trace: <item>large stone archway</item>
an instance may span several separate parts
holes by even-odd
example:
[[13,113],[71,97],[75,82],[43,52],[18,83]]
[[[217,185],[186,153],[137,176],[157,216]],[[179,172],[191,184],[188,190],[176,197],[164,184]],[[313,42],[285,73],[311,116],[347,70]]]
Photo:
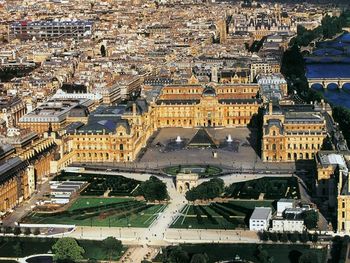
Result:
[[183,193],[188,192],[186,191],[190,190],[198,185],[198,178],[199,178],[198,174],[192,173],[178,173],[176,177],[176,187],[178,192]]

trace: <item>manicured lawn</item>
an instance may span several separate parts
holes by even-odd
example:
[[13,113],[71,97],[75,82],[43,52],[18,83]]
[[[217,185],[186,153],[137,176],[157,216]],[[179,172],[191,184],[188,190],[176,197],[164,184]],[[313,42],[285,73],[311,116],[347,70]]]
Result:
[[262,195],[264,200],[277,200],[283,198],[299,199],[300,195],[298,183],[296,177],[270,177],[268,178],[264,178],[231,184],[227,189],[225,194],[229,197],[232,197],[236,199],[258,199]]
[[[56,238],[43,238],[21,237],[0,237],[0,257],[24,257],[29,256],[35,254],[45,254],[51,252],[51,248],[57,240]],[[108,260],[108,257],[102,247],[101,241],[83,240],[78,240],[79,245],[84,248],[85,252],[83,255],[85,259],[89,259],[93,258],[99,260]],[[121,251],[118,255],[112,259],[117,260],[121,257],[122,253]],[[123,251],[127,250],[123,247]]]
[[[255,251],[256,253],[258,244],[210,244],[192,245],[181,245],[182,249],[186,251],[191,256],[197,253],[206,253],[209,258],[209,262],[215,262],[227,260],[233,260],[237,254],[241,259],[248,260],[252,262],[259,262],[255,255]],[[327,253],[326,249],[311,249],[308,245],[300,244],[301,245],[293,244],[262,244],[263,250],[267,251],[268,255],[274,258],[273,262],[284,263],[298,263],[298,260],[301,254],[305,253],[310,251],[315,253],[318,257],[319,263],[325,263]],[[163,261],[162,256],[158,254],[157,260],[161,262]],[[173,248],[168,246],[167,250],[171,250]],[[163,251],[163,255],[170,254]]]
[[272,201],[231,201],[227,203],[212,203],[209,205],[188,205],[181,211],[182,215],[175,220],[171,226],[173,228],[183,228],[206,229],[244,229],[248,228],[249,218],[256,206],[264,206],[273,208]]
[[165,209],[166,205],[155,205],[144,202],[134,200],[131,198],[80,198],[66,211],[50,214],[45,213],[33,212],[23,219],[22,222],[28,223],[57,224],[69,224],[81,226],[122,227],[149,227],[157,217],[159,213]]
[[86,197],[88,198],[80,197],[70,206],[68,210],[71,211],[78,209],[86,208],[91,207],[97,207],[103,205],[117,203],[124,202],[127,200],[132,200],[132,198],[128,199],[129,198],[94,198]]
[[187,165],[183,166],[174,166],[168,167],[164,169],[164,172],[174,176],[181,172],[183,173],[190,172],[196,173],[201,177],[207,177],[219,175],[222,171],[222,169],[218,167],[214,166],[196,165]]

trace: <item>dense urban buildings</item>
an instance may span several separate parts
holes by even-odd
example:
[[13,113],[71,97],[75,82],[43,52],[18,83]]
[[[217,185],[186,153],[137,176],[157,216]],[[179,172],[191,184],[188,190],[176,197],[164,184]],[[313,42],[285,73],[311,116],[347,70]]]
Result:
[[[345,98],[350,85],[348,62],[350,15],[345,5],[254,1],[179,1],[175,0],[147,1],[130,0],[114,1],[50,0],[34,1],[0,0],[0,220],[3,225],[0,229],[7,236],[11,230],[36,235],[44,240],[51,235],[66,236],[80,240],[88,239],[119,238],[125,246],[136,245],[135,250],[129,249],[123,256],[121,246],[114,250],[120,253],[102,257],[97,260],[120,260],[124,262],[140,262],[145,259],[166,262],[175,254],[168,245],[184,243],[243,243],[247,246],[269,239],[277,246],[277,240],[295,242],[299,238],[305,248],[300,254],[307,257],[310,251],[330,256],[328,237],[318,244],[318,235],[350,235],[349,131],[348,118],[336,105],[323,90],[337,89]],[[273,256],[265,255],[263,243],[250,257],[238,251],[234,258],[216,258],[208,252],[208,262],[225,260],[239,262],[269,261]],[[79,260],[92,258],[88,249]],[[58,254],[57,244],[48,249]],[[195,255],[187,254],[188,262],[195,259]],[[163,248],[167,253],[158,253]]]

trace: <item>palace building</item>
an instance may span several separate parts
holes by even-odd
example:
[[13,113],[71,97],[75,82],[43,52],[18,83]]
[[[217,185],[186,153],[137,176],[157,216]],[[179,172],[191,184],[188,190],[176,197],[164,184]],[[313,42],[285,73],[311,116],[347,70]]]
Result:
[[299,160],[312,160],[316,154],[321,148],[327,135],[327,125],[331,125],[332,118],[326,110],[327,108],[324,103],[312,105],[278,105],[273,106],[272,101],[263,117],[263,122],[262,155],[262,160],[266,162],[293,162]]
[[81,162],[104,162],[108,161],[125,162],[130,162],[135,160],[137,155],[143,147],[145,147],[148,139],[153,133],[155,129],[152,119],[153,113],[146,101],[142,99],[139,99],[134,102],[130,102],[124,105],[112,106],[101,106],[89,116],[87,124],[74,123],[72,126],[67,128],[67,134],[69,143],[63,152],[69,152],[74,161]]
[[172,85],[164,87],[154,105],[155,115],[157,128],[172,127],[211,127],[222,126],[226,127],[245,126],[249,124],[253,115],[258,113],[258,110],[261,105],[261,101],[256,98],[260,87],[256,84],[234,84],[228,85],[227,84],[214,86],[204,85]]
[[226,127],[247,126],[261,106],[261,101],[256,97],[260,87],[256,84],[206,85],[195,85],[172,85],[162,88],[158,97],[149,103],[144,99],[138,99],[134,101],[130,101],[126,104],[120,104],[113,106],[100,106],[85,119],[81,122],[71,122],[66,129],[66,133],[62,139],[61,148],[61,157],[52,164],[52,173],[73,162],[133,162],[142,148],[146,147],[147,141],[157,129],[168,127],[216,127],[221,126]]

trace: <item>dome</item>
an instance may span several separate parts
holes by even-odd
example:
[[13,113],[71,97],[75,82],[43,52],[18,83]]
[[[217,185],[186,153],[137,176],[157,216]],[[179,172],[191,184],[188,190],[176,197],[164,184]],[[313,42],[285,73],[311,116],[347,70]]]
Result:
[[206,96],[215,96],[216,94],[215,90],[214,88],[210,86],[206,86],[203,92],[203,95]]

